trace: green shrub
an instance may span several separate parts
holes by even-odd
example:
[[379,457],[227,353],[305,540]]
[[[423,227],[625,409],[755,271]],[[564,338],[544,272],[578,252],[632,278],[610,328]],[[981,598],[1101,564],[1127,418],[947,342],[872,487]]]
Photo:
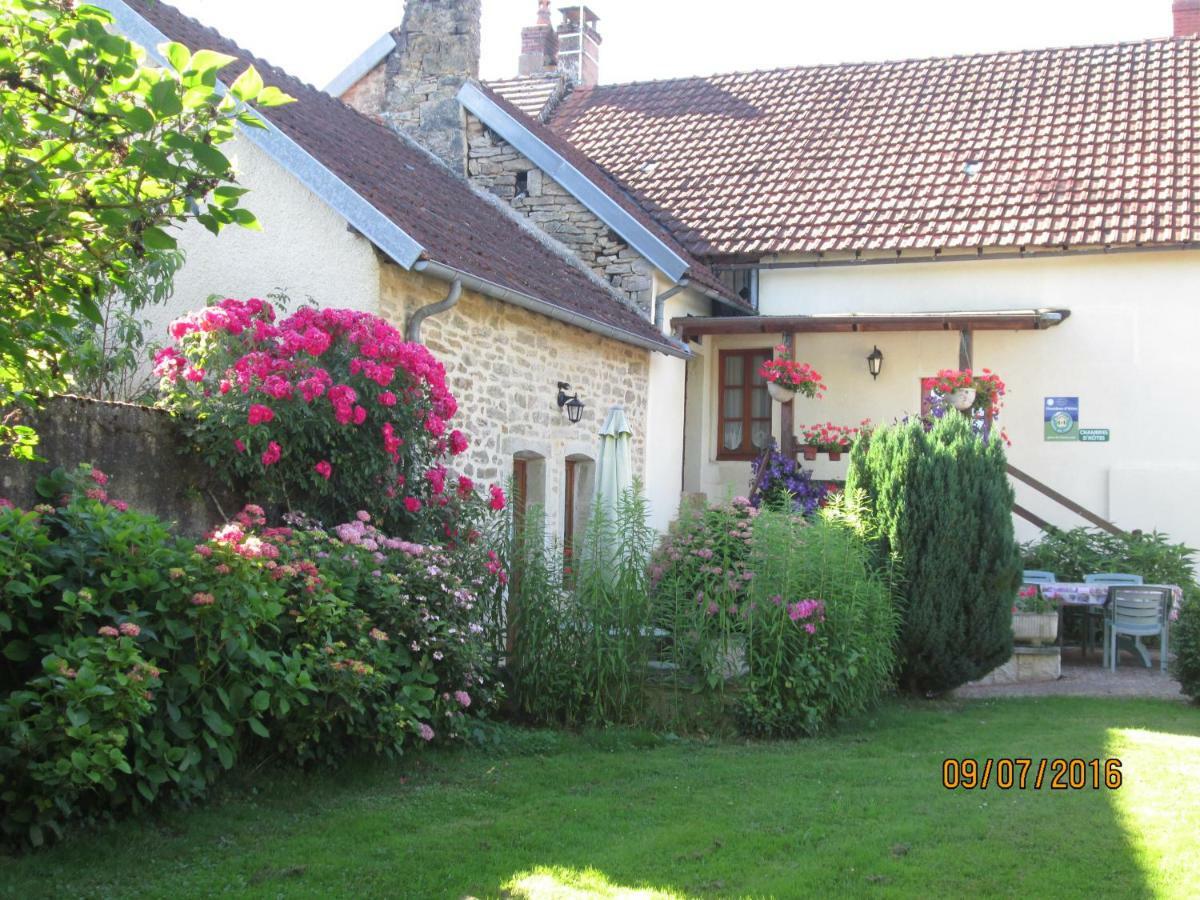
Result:
[[900,602],[901,683],[912,692],[940,693],[983,675],[1008,659],[1012,651],[1011,606],[1020,582],[1021,564],[1011,519],[1013,493],[1006,476],[1004,451],[998,439],[983,440],[976,436],[966,418],[952,413],[930,425],[918,420],[879,429],[855,445],[846,486],[847,494],[864,493],[883,556],[897,562],[896,593]]
[[823,726],[869,707],[892,685],[897,618],[888,587],[869,566],[869,551],[851,530],[823,520],[808,526],[799,517],[766,510],[754,523],[750,603],[743,611],[747,672],[737,708],[741,729],[749,734],[780,737],[817,733]]
[[1170,649],[1174,654],[1171,667],[1173,676],[1181,683],[1182,692],[1196,702],[1200,702],[1200,599],[1194,590],[1188,592],[1170,631]]
[[[870,546],[850,529],[824,520],[812,524],[801,515],[786,510],[756,510],[742,497],[725,506],[685,508],[655,552],[651,573],[656,624],[668,636],[659,656],[669,665],[677,702],[676,715],[686,720],[714,719],[732,702],[741,731],[764,736],[811,735],[830,722],[866,707],[891,685],[896,626],[894,608],[886,586],[869,564]],[[693,695],[691,703],[682,703],[685,694]]]
[[1021,545],[1024,568],[1052,571],[1062,581],[1082,581],[1087,574],[1103,572],[1121,572],[1141,574],[1147,583],[1189,585],[1195,580],[1195,550],[1180,543],[1172,543],[1167,535],[1157,532],[1145,533],[1138,530],[1117,536],[1100,530],[1081,527],[1069,530],[1050,528],[1037,540]]
[[184,801],[200,797],[221,774],[242,759],[278,754],[301,762],[334,762],[351,751],[397,754],[414,742],[457,738],[469,731],[469,718],[487,710],[496,699],[489,652],[479,620],[482,596],[498,587],[500,572],[482,550],[481,536],[471,530],[458,546],[439,548],[391,538],[371,526],[366,513],[328,533],[303,522],[296,528],[266,528],[261,508],[249,507],[201,543],[176,537],[157,519],[128,510],[107,495],[105,475],[84,465],[77,473],[58,473],[38,486],[52,502],[28,512],[0,507],[0,833],[12,840],[40,843],[68,823],[114,816],[171,798]]

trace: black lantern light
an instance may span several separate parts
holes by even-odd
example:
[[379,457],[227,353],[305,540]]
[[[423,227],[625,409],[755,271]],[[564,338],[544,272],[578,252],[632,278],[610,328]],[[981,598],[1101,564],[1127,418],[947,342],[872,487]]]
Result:
[[572,386],[568,383],[559,381],[558,386],[557,404],[561,411],[565,408],[569,423],[577,424],[581,419],[585,404],[579,400],[577,392],[570,396],[565,392]]
[[869,371],[873,379],[877,379],[881,371],[883,359],[883,354],[876,345],[872,352],[866,358],[868,363]]

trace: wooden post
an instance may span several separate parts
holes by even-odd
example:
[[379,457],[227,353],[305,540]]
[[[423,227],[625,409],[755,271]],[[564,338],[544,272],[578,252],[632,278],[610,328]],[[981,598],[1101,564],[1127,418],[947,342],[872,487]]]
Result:
[[[781,404],[781,434],[779,444],[781,452],[788,458],[794,458],[796,451],[794,431],[794,420],[795,416],[794,405],[796,401],[794,400],[790,403]],[[795,333],[785,333],[783,337],[783,343],[787,350],[788,359],[795,359]]]
[[973,369],[973,331],[970,329],[961,329],[960,334],[959,357],[959,369]]

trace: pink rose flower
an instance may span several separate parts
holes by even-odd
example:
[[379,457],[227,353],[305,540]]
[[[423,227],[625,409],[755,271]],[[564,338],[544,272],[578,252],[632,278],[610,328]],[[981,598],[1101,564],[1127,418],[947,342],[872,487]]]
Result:
[[404,504],[407,511],[414,514],[420,511],[422,507],[422,502],[417,498],[411,496],[404,499]]
[[326,480],[330,480],[332,473],[332,466],[327,460],[321,460],[314,467],[315,471]]
[[266,449],[261,455],[261,461],[264,466],[269,466],[279,461],[281,457],[281,447],[276,441],[270,441]]
[[275,418],[275,413],[271,408],[261,404],[252,404],[249,410],[248,417],[248,425],[255,426],[259,424],[271,422]]

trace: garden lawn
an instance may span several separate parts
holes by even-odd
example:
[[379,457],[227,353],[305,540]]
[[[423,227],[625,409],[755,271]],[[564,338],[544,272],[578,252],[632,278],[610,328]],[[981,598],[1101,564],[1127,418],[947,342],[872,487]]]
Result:
[[[819,740],[771,743],[673,741],[630,731],[578,736],[500,729],[496,746],[308,775],[286,772],[233,777],[204,808],[168,812],[156,821],[128,822],[27,857],[0,860],[0,896],[199,896],[203,895],[393,897],[771,895],[1185,897],[1200,891],[1200,709],[1166,701],[1071,698],[1024,698],[956,703],[894,703]],[[944,757],[1120,757],[1125,783],[1119,790],[946,791],[940,784]]]

